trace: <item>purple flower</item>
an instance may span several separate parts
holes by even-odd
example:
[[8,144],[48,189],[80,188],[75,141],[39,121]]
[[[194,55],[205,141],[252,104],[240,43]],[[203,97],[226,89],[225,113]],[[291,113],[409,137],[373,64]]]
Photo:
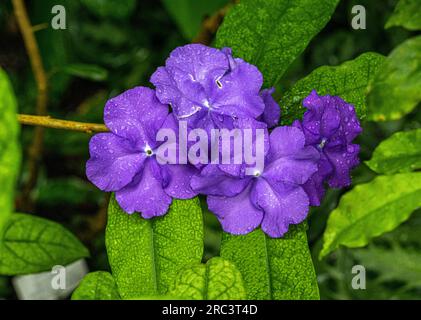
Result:
[[351,184],[350,170],[359,164],[359,160],[358,156],[360,149],[359,145],[351,143],[362,131],[353,106],[347,103],[339,97],[335,96],[319,96],[315,90],[308,97],[304,99],[303,104],[308,110],[305,114],[301,123],[297,120],[293,125],[302,129],[306,138],[306,145],[317,147],[320,154],[320,158],[318,170],[304,186],[304,188],[309,196],[311,205],[319,205],[324,193],[324,182],[327,181],[330,187],[335,188],[345,187]]
[[261,117],[261,121],[262,120],[267,124],[269,128],[272,128],[278,125],[280,118],[281,110],[279,106],[273,98],[272,95],[273,94],[275,90],[274,88],[269,88],[271,89],[266,89],[262,90],[260,94],[263,99],[265,106],[264,112]]
[[265,168],[261,170],[256,170],[254,176],[248,176],[240,174],[230,174],[218,167],[210,165],[204,168],[200,174],[193,177],[191,182],[193,189],[208,196],[208,205],[210,210],[215,213],[222,225],[224,231],[234,234],[245,234],[250,232],[261,225],[263,231],[272,237],[282,237],[288,230],[290,224],[298,224],[306,218],[309,207],[309,199],[302,186],[317,170],[317,163],[319,155],[316,149],[310,146],[305,147],[305,138],[303,133],[300,129],[293,127],[279,127],[274,129],[269,138],[270,148],[266,156]]
[[138,87],[127,91],[107,102],[104,112],[104,121],[111,133],[99,133],[92,138],[89,145],[90,157],[86,166],[86,172],[88,179],[100,189],[109,192],[115,192],[116,199],[120,205],[127,213],[140,212],[145,219],[165,214],[171,202],[171,197],[186,199],[197,195],[190,187],[190,178],[197,171],[190,165],[160,165],[156,159],[155,152],[161,143],[156,141],[156,134],[160,128],[176,128],[173,115],[168,113],[168,107],[158,101],[153,90],[145,87]]
[[175,49],[167,60],[165,67],[158,68],[151,78],[151,82],[156,86],[156,94],[161,103],[170,104],[177,118],[187,120],[190,128],[201,128],[208,131],[213,128],[222,128],[231,129],[235,126],[234,121],[240,118],[249,118],[256,119],[263,113],[265,106],[263,99],[259,94],[263,82],[263,78],[259,70],[254,66],[238,58],[234,59],[231,54],[231,50],[227,48],[220,50],[197,44],[191,44]]
[[[263,101],[264,105],[264,109],[262,114],[257,119],[266,123],[268,128],[272,128],[278,124],[280,117],[281,110],[279,106],[273,98],[272,95],[275,91],[275,88],[265,89],[261,90],[259,94]],[[231,72],[235,70],[240,66],[247,63],[241,59],[232,57],[232,49],[227,47],[220,50],[227,56],[229,63]]]

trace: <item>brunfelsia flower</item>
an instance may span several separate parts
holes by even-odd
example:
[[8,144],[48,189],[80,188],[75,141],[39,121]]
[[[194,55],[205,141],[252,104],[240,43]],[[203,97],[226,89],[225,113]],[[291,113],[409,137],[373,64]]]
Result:
[[[155,85],[157,97],[162,103],[171,105],[177,118],[187,120],[190,128],[201,128],[207,130],[218,128],[232,129],[235,125],[234,120],[241,118],[249,118],[256,119],[263,114],[265,107],[264,99],[260,95],[263,78],[259,70],[254,66],[238,58],[233,58],[230,49],[226,48],[220,50],[197,44],[192,44],[176,48],[170,55],[166,62],[165,67],[158,68],[151,78],[151,82]],[[264,91],[262,95],[266,98],[268,92]],[[273,107],[272,101],[269,107]]]
[[278,125],[280,119],[281,111],[281,110],[279,106],[273,98],[272,95],[275,91],[274,87],[269,89],[266,89],[262,90],[260,94],[263,99],[265,106],[264,112],[263,113],[261,117],[261,120],[267,124],[268,128],[272,128]]
[[335,188],[345,187],[351,184],[350,170],[359,164],[359,156],[360,146],[351,142],[362,132],[360,124],[356,115],[354,107],[337,96],[319,96],[315,90],[308,97],[304,99],[303,105],[308,109],[304,115],[302,122],[296,120],[293,125],[302,129],[306,138],[306,145],[316,147],[320,154],[320,160],[318,166],[318,170],[303,187],[309,195],[311,205],[319,205],[324,194],[324,182],[327,181],[330,187]]
[[317,170],[317,163],[319,159],[319,152],[313,147],[305,145],[305,138],[303,132],[297,127],[278,127],[271,132],[269,139],[270,147],[266,155],[265,168],[261,170],[256,170],[254,176],[230,174],[216,166],[209,165],[202,170],[200,174],[192,177],[192,187],[197,191],[208,196],[207,200],[209,208],[216,215],[225,231],[234,234],[246,234],[252,231],[260,225],[265,233],[272,237],[281,237],[288,231],[289,225],[301,223],[306,217],[309,207],[309,198],[302,186]]
[[86,166],[87,178],[101,190],[109,192],[115,192],[116,199],[120,205],[127,213],[140,212],[144,218],[149,218],[162,215],[166,213],[171,202],[171,197],[183,199],[190,198],[197,194],[190,188],[190,178],[196,171],[191,165],[160,165],[156,158],[155,151],[162,142],[156,142],[156,135],[158,130],[164,127],[175,128],[176,124],[173,115],[169,114],[168,107],[158,101],[153,90],[145,87],[138,87],[127,91],[107,102],[104,112],[104,121],[111,133],[99,133],[92,138],[89,145],[90,157]]

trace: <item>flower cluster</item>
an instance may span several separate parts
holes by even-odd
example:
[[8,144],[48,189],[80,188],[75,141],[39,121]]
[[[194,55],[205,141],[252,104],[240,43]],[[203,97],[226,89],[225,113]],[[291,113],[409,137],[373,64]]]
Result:
[[[301,122],[297,120],[292,126],[278,126],[280,115],[280,108],[272,96],[274,89],[262,89],[263,77],[257,68],[241,59],[233,57],[230,48],[220,50],[197,44],[176,48],[167,60],[165,66],[158,68],[150,79],[156,90],[143,87],[134,88],[108,101],[104,111],[104,121],[110,132],[97,134],[90,141],[90,156],[86,170],[88,178],[101,190],[115,192],[116,200],[127,213],[140,212],[145,219],[166,214],[172,198],[187,199],[199,194],[206,195],[209,208],[216,215],[225,231],[235,234],[246,234],[259,227],[271,237],[281,237],[288,231],[289,225],[300,223],[306,218],[310,205],[319,205],[324,192],[325,181],[331,187],[347,186],[350,182],[350,170],[358,164],[359,146],[351,142],[362,131],[353,107],[338,97],[319,96],[314,91],[304,101],[304,106],[308,109]],[[236,130],[264,130],[263,141],[253,140],[251,145],[262,144],[264,166],[253,167],[247,163],[215,163],[211,161],[201,164],[179,162],[163,164],[158,151],[165,143],[157,133],[162,129],[169,129],[177,133],[183,120],[189,131],[200,129],[216,140],[210,132],[215,129]],[[178,141],[169,146],[175,151],[182,142]]]

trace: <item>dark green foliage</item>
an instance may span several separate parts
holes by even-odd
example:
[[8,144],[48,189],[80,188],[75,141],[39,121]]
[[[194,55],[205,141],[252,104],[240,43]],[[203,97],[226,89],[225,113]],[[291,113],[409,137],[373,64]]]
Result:
[[[302,99],[315,88],[319,94],[339,95],[355,106],[365,132],[357,141],[361,147],[361,165],[353,171],[353,183],[349,189],[329,190],[321,206],[312,209],[308,221],[295,227],[282,239],[270,239],[259,230],[245,236],[235,236],[222,233],[218,220],[206,209],[205,198],[174,202],[169,213],[164,217],[146,221],[137,214],[129,216],[121,211],[115,200],[111,200],[87,181],[85,171],[90,135],[64,131],[46,130],[43,154],[39,163],[39,180],[31,194],[35,204],[27,214],[12,214],[14,203],[17,211],[26,206],[19,201],[24,183],[28,176],[28,148],[33,138],[33,128],[23,127],[19,147],[16,113],[35,113],[36,87],[9,0],[0,4],[0,226],[5,228],[0,241],[0,275],[12,275],[44,271],[89,255],[90,268],[93,272],[87,275],[73,294],[72,299],[270,299],[417,299],[421,294],[420,251],[420,211],[415,211],[420,205],[420,131],[421,126],[420,93],[420,13],[418,0],[389,0],[380,4],[371,0],[241,0],[239,4],[225,0],[212,1],[168,0],[157,1],[115,0],[45,0],[26,2],[32,24],[39,27],[36,36],[49,81],[48,115],[69,120],[101,123],[104,104],[110,98],[129,88],[140,85],[149,86],[149,77],[175,47],[188,43],[199,33],[203,20],[228,3],[233,6],[216,34],[215,47],[231,46],[235,55],[257,65],[264,75],[265,87],[276,86],[276,98],[282,109],[281,124],[289,124],[303,115]],[[67,30],[51,29],[51,8],[58,4],[66,6]],[[351,269],[357,263],[367,268],[367,290],[353,290]],[[367,30],[353,30],[351,26],[353,5],[364,5],[367,13]],[[0,298],[14,298],[9,278],[0,276]],[[20,150],[24,161],[20,167]]]

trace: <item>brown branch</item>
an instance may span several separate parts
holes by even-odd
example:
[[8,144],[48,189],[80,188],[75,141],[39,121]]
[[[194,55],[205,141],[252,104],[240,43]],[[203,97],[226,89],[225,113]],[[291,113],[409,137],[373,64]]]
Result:
[[107,127],[103,124],[90,123],[86,123],[73,121],[63,120],[51,118],[50,116],[43,116],[23,115],[18,115],[18,119],[21,124],[41,127],[46,128],[50,128],[67,130],[74,131],[84,132],[89,134],[97,132],[105,132],[109,131]]
[[[24,42],[29,58],[36,83],[38,93],[36,107],[36,113],[41,116],[47,114],[48,88],[47,78],[42,61],[38,46],[35,38],[33,29],[30,22],[25,5],[23,0],[12,0],[14,11]],[[37,183],[39,164],[43,151],[44,128],[40,127],[35,128],[33,141],[29,149],[28,162],[29,177],[23,189],[21,203],[28,206],[22,209],[31,209],[30,195],[32,190]]]
[[42,30],[46,29],[50,26],[49,25],[48,23],[43,23],[36,25],[32,27],[32,32],[35,33]]
[[215,13],[211,16],[205,19],[202,24],[201,28],[197,36],[193,39],[192,43],[200,43],[205,45],[209,45],[212,41],[216,33],[226,14],[237,1],[233,1],[233,3],[229,3]]

